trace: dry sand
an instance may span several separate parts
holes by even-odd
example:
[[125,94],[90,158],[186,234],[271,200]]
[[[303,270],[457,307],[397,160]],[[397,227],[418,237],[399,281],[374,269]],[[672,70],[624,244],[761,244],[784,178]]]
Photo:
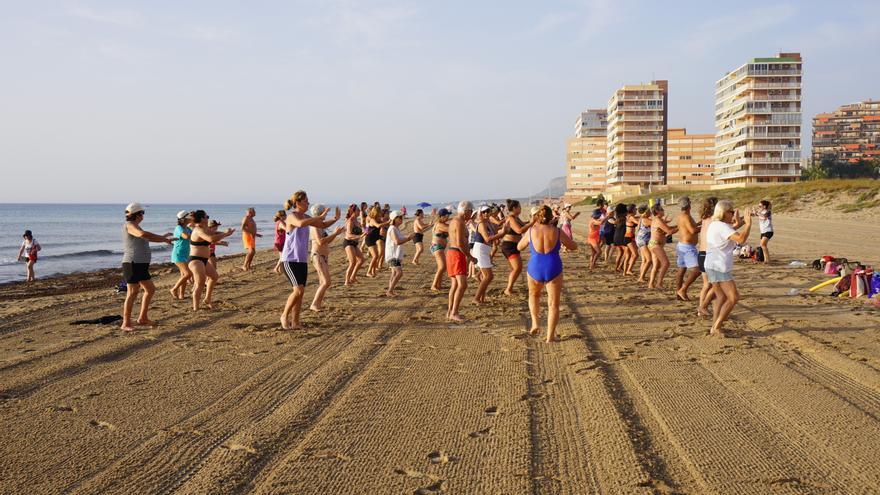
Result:
[[[809,261],[826,253],[877,262],[878,249],[836,221],[778,216],[772,245],[780,263],[767,267],[740,262],[734,270],[743,297],[730,325],[736,336],[724,340],[705,337],[710,323],[695,316],[694,304],[674,301],[670,292],[648,292],[603,270],[587,274],[584,252],[564,255],[567,278],[558,343],[548,345],[528,336],[524,282],[513,301],[499,295],[508,270],[501,255],[487,306],[470,305],[471,287],[463,312],[471,322],[457,327],[444,323],[446,296],[427,291],[434,260],[427,256],[419,267],[406,265],[399,299],[381,298],[388,272],[350,289],[334,285],[327,297],[328,312],[305,315],[306,331],[281,332],[277,317],[290,286],[272,271],[273,254],[259,253],[255,272],[231,273],[236,261],[224,260],[215,311],[192,314],[186,301],[172,301],[166,290],[176,279],[169,269],[154,270],[159,288],[152,315],[162,326],[128,335],[111,325],[70,326],[70,320],[120,313],[122,297],[111,292],[116,273],[73,276],[24,289],[19,285],[0,287],[0,493],[451,493],[877,493],[880,489],[880,313],[857,302],[816,295],[789,296],[789,289],[808,287],[823,277],[810,269],[784,266],[791,259]],[[330,261],[337,282],[346,262],[338,248]],[[306,298],[310,301],[316,278],[312,272]]]

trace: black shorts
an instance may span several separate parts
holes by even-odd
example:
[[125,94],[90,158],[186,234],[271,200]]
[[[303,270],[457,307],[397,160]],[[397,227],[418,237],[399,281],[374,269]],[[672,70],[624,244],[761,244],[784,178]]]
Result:
[[414,243],[412,244],[423,243],[424,235],[423,233],[415,233],[414,232],[413,237],[412,241]]
[[767,238],[768,240],[772,238],[774,233],[773,231],[771,231],[767,232],[761,233],[760,237],[763,238]]
[[501,245],[501,249],[502,253],[506,258],[510,258],[512,256],[520,256],[520,252],[517,248],[517,242],[511,241],[502,241]]
[[304,262],[282,262],[283,270],[291,285],[295,287],[300,286],[305,287],[307,282],[308,268],[308,264]]
[[472,251],[475,243],[472,242],[468,244],[468,247],[469,251]]
[[401,259],[395,258],[388,260],[388,263],[389,267],[402,267],[402,263]]
[[343,242],[343,247],[347,247],[350,246],[356,248],[358,247],[358,240],[344,239]]
[[190,256],[189,255],[188,262],[197,261],[199,261],[203,263],[203,265],[207,265],[209,259],[204,257]]
[[700,272],[705,273],[705,265],[704,267],[706,256],[706,251],[699,251],[698,254],[698,264]]
[[613,245],[614,243],[614,233],[612,230],[612,232],[604,234],[601,235],[601,236],[603,240],[606,245]]
[[123,270],[123,277],[126,283],[130,284],[137,283],[151,279],[151,276],[149,272],[150,263],[137,263],[123,262],[122,266]]

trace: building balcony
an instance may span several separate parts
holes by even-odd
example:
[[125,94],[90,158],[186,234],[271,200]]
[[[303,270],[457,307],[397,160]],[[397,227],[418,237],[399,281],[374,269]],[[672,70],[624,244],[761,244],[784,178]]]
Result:
[[751,76],[766,76],[789,75],[795,76],[802,75],[802,69],[760,69],[748,68],[744,75]]
[[716,180],[725,180],[746,177],[799,177],[801,173],[800,170],[795,168],[796,169],[758,170],[742,170],[724,173],[722,172],[718,172],[715,177]]

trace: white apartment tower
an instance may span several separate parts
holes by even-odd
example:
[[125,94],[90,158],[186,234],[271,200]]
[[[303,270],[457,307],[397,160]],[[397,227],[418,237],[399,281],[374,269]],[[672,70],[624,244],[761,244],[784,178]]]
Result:
[[608,102],[607,151],[607,165],[606,182],[609,187],[620,186],[636,186],[643,188],[666,183],[666,153],[668,106],[668,81],[660,80],[648,84],[625,86],[617,90]]
[[606,142],[607,122],[605,109],[589,109],[581,113],[575,124],[575,135],[567,141],[567,190],[566,197],[576,200],[601,193],[605,186],[606,160]]
[[716,142],[715,179],[719,186],[733,187],[797,181],[800,176],[801,148],[801,121],[802,60],[799,53],[780,53],[777,57],[752,59],[716,82],[715,109]]

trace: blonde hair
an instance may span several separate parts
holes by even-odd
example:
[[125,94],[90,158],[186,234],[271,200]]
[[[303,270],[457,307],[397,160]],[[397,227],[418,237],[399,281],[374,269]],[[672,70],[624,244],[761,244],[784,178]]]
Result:
[[712,216],[712,220],[722,220],[725,213],[734,209],[733,204],[730,200],[720,200],[715,204],[714,212]]
[[289,210],[298,202],[304,199],[307,195],[305,191],[300,190],[297,191],[285,202],[284,207],[285,210]]
[[278,221],[286,217],[286,211],[284,210],[278,210],[275,215],[274,217],[274,221]]
[[368,213],[368,217],[374,219],[374,220],[378,218],[382,212],[381,208],[377,206],[374,206],[369,209]]

